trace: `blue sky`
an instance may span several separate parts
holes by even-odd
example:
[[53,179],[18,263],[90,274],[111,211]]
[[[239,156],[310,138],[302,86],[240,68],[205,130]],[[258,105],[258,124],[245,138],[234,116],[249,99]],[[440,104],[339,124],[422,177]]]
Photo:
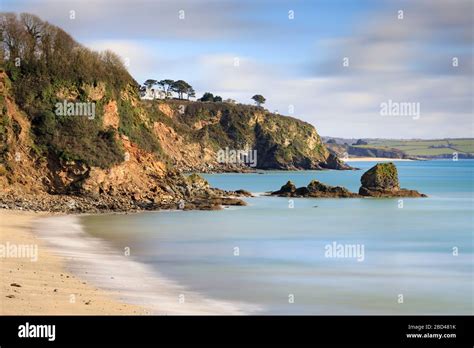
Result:
[[[63,28],[82,44],[96,50],[112,49],[129,62],[128,69],[138,82],[151,78],[183,79],[194,85],[198,96],[207,91],[248,104],[253,94],[260,93],[266,97],[269,110],[300,118],[313,124],[322,135],[350,137],[423,138],[473,136],[473,2],[469,0],[376,0],[283,0],[279,1],[185,0],[86,0],[2,0],[2,11],[29,12]],[[420,103],[421,117],[380,116],[380,104],[388,101]],[[459,65],[453,68],[452,57],[458,57]],[[349,58],[349,67],[342,66],[344,57]],[[75,19],[70,18],[70,10],[75,11]],[[294,11],[294,19],[289,19],[289,11]],[[184,10],[184,19],[179,18],[180,10]],[[399,10],[403,11],[403,19],[398,18]]]

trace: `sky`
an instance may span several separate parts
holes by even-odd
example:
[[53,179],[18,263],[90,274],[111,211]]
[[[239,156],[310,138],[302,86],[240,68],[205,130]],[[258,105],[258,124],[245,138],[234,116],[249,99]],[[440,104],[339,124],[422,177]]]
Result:
[[[474,0],[199,0],[0,0],[2,12],[29,12],[62,28],[82,44],[94,50],[110,49],[122,57],[130,73],[140,84],[147,79],[184,79],[194,87],[199,98],[206,91],[244,103],[252,103],[251,96],[261,93],[267,100],[265,106],[271,111],[299,118],[314,125],[321,135],[355,138],[425,138],[474,137],[473,76]],[[380,111],[388,104],[391,111],[387,114]]]

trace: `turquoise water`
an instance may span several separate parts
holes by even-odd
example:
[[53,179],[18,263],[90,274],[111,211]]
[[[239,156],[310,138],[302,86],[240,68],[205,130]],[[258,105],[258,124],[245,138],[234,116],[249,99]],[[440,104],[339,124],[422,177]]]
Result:
[[[331,199],[292,199],[261,196],[247,199],[248,206],[231,208],[220,211],[190,211],[146,213],[130,215],[86,216],[80,219],[89,234],[106,239],[119,250],[129,246],[133,258],[149,265],[164,275],[184,285],[191,291],[197,291],[211,298],[259,305],[263,314],[473,314],[473,255],[474,161],[429,161],[424,162],[397,162],[401,186],[426,193],[429,198],[407,199]],[[362,171],[334,171],[266,172],[262,174],[226,174],[204,175],[213,186],[228,189],[246,189],[255,193],[277,189],[289,179],[297,185],[307,185],[313,178],[332,185],[341,185],[357,192],[361,173],[375,164],[368,162],[352,163]],[[326,257],[327,246],[331,244],[364,246],[363,259],[348,256],[337,258]],[[453,248],[457,248],[458,256],[453,255]]]

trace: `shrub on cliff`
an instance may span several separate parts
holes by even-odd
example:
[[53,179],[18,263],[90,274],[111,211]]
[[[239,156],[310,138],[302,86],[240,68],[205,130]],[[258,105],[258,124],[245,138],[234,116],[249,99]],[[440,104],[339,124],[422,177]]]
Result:
[[[113,130],[104,129],[102,125],[103,105],[111,99],[120,100],[121,94],[129,86],[137,85],[125,68],[120,58],[114,53],[107,51],[99,53],[89,50],[75,41],[63,30],[44,21],[33,15],[24,13],[19,16],[12,13],[2,13],[0,17],[0,32],[2,36],[0,47],[0,55],[7,74],[12,83],[11,92],[17,104],[27,115],[32,123],[32,133],[34,142],[45,156],[49,155],[82,161],[91,166],[108,167],[123,160],[123,152]],[[152,139],[152,132],[142,125],[129,125],[133,123],[139,123],[135,114],[125,113],[122,107],[120,116],[125,116],[124,129],[130,137],[146,149],[155,150],[160,149]],[[56,104],[65,100],[79,102],[95,102],[96,114],[94,119],[74,116],[59,116],[54,113]],[[90,90],[104,88],[99,97],[91,99]]]

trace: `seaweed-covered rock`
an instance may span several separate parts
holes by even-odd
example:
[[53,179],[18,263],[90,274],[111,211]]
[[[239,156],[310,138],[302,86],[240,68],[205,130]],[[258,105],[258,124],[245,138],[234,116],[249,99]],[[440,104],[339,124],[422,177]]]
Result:
[[397,169],[395,165],[391,162],[387,163],[379,163],[363,174],[361,178],[361,186],[358,193],[363,196],[380,197],[426,197],[426,195],[420,193],[415,190],[411,190],[400,188]]
[[361,180],[362,187],[372,190],[396,190],[400,189],[397,169],[395,165],[391,162],[387,163],[380,163],[376,165],[370,169],[362,175]]
[[309,192],[308,195],[310,197],[332,197],[349,198],[359,196],[356,194],[351,192],[347,189],[343,187],[339,186],[332,186],[324,184],[316,180],[312,180],[307,187]]
[[277,191],[271,193],[271,195],[286,197],[302,197],[325,198],[346,198],[355,197],[359,196],[355,193],[351,192],[344,187],[336,186],[337,187],[326,185],[316,180],[312,180],[306,187],[302,187],[296,188],[293,183],[289,181],[288,183],[281,187],[281,189]]

